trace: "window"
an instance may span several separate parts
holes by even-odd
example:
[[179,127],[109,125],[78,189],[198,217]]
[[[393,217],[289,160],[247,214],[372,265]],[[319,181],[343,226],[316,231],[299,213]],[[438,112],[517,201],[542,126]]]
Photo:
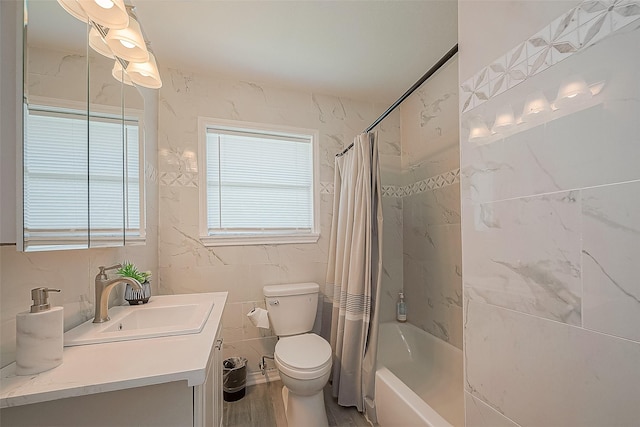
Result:
[[317,190],[315,192],[318,131],[284,127],[200,118],[199,123],[200,142],[199,171],[201,205],[200,214],[200,237],[205,244],[210,246],[250,244],[307,243],[316,242],[319,236]]
[[[24,232],[25,250],[47,250],[53,246],[65,245],[69,248],[104,246],[121,244],[126,234],[127,240],[141,240],[144,236],[144,224],[142,204],[141,155],[138,118],[132,117],[125,120],[109,114],[92,114],[88,125],[86,111],[41,105],[29,105],[25,122],[24,169]],[[126,166],[123,180],[123,161]],[[91,138],[90,148],[88,142],[88,133]]]

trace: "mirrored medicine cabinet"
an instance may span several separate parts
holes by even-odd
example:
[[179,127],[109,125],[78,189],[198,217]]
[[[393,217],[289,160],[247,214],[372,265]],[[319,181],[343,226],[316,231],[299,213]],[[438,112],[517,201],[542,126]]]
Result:
[[37,251],[119,246],[143,243],[145,239],[144,184],[144,125],[143,120],[144,100],[136,87],[121,83],[126,77],[121,69],[114,69],[114,60],[100,54],[89,46],[89,37],[92,26],[71,16],[55,1],[25,1],[25,19],[23,51],[24,65],[22,173],[23,205],[23,225],[20,231],[23,251]]

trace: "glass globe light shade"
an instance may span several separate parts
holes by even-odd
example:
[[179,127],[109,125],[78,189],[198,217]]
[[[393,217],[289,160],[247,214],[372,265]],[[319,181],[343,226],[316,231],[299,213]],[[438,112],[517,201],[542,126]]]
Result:
[[100,25],[112,29],[125,29],[129,24],[129,15],[124,4],[123,0],[77,0],[88,15],[91,20]]
[[149,52],[149,61],[142,63],[130,63],[127,68],[127,72],[130,76],[133,83],[152,89],[157,89],[162,87],[162,83],[155,58],[153,54]]
[[122,29],[110,29],[106,36],[106,43],[115,55],[130,62],[145,62],[149,60],[149,56],[139,23],[135,18],[131,17],[129,21],[129,27]]

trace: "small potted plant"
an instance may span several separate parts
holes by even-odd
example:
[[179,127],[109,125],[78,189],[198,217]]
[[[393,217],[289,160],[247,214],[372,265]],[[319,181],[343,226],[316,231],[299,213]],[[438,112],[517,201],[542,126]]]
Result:
[[142,290],[134,289],[131,285],[126,284],[125,296],[124,299],[131,305],[144,304],[148,302],[151,295],[151,289],[149,280],[151,276],[151,272],[140,272],[132,262],[124,262],[121,268],[117,270],[117,274],[123,277],[128,277],[136,280],[142,285]]

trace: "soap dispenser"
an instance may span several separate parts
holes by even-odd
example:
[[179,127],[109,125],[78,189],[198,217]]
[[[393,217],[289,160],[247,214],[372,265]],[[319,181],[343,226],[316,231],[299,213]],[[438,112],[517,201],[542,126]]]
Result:
[[51,369],[62,364],[63,348],[63,307],[51,307],[48,301],[48,292],[60,292],[60,290],[40,287],[31,290],[32,305],[29,312],[23,312],[16,315],[16,375],[28,375],[37,374]]
[[407,314],[407,310],[403,292],[399,292],[399,300],[397,304],[397,321],[402,322],[406,322],[407,318],[406,316]]

